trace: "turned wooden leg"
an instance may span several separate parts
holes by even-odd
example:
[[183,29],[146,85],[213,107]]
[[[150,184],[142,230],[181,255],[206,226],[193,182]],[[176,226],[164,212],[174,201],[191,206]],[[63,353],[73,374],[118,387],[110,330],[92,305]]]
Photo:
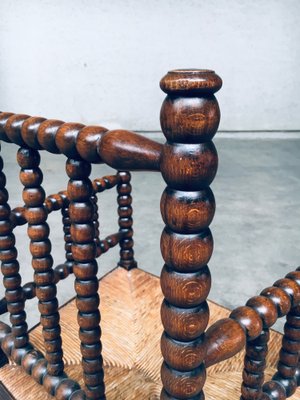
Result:
[[207,264],[213,252],[213,239],[209,227],[215,213],[215,202],[213,194],[209,187],[216,174],[218,162],[217,152],[211,140],[216,132],[219,124],[220,114],[218,103],[213,93],[220,89],[222,81],[213,71],[199,70],[176,70],[168,73],[161,81],[161,89],[168,94],[161,108],[161,126],[167,141],[163,148],[160,165],[163,178],[167,184],[161,200],[161,209],[162,217],[166,225],[161,238],[161,251],[165,263],[161,276],[161,286],[165,298],[162,305],[161,314],[164,329],[161,344],[164,360],[161,373],[163,387],[161,399],[205,399],[202,389],[206,378],[205,367],[203,361],[205,355],[204,334],[209,318],[209,311],[206,299],[210,290],[211,278]]

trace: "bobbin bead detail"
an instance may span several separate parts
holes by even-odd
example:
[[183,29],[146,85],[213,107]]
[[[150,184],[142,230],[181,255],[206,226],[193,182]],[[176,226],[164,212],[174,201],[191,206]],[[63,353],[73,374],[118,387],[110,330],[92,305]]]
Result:
[[[160,400],[177,400],[179,399],[169,394],[164,390],[163,389],[160,396]],[[200,392],[200,393],[193,397],[189,398],[189,400],[204,400],[205,398],[203,391]]]
[[161,200],[161,212],[163,220],[174,232],[183,233],[195,233],[199,232],[199,229],[204,229],[209,226],[214,216],[215,210],[215,201],[214,196],[210,188],[206,188],[202,190],[193,192],[188,192],[176,190],[167,187],[163,193]]
[[269,298],[262,296],[256,296],[251,298],[247,301],[246,306],[248,306],[254,309],[260,316],[262,320],[265,327],[270,327],[276,322],[277,318],[277,310],[275,305]]
[[218,158],[216,148],[212,142],[197,144],[182,145],[177,143],[170,144],[168,141],[163,148],[161,158],[161,162],[160,166],[162,175],[167,184],[172,188],[180,190],[185,190],[189,191],[202,189],[208,186],[213,180],[216,174],[218,165]]
[[180,272],[194,272],[207,265],[208,262],[212,254],[213,248],[213,238],[209,229],[209,228],[199,232],[199,234],[194,234],[186,235],[173,232],[167,228],[165,228],[161,237],[161,250],[162,256],[167,265],[171,266],[176,270]]
[[[5,187],[6,183],[6,178],[4,172],[2,171],[3,165],[3,161],[0,156],[0,249],[1,271],[3,275],[3,284],[5,288],[5,296],[8,312],[10,312],[10,318],[12,326],[11,330],[14,341],[14,347],[17,349],[28,345],[28,335],[26,319],[26,315],[24,309],[24,304],[25,306],[23,291],[21,285],[21,277],[19,273],[19,264],[17,260],[17,251],[15,247],[15,237],[13,233],[13,228],[14,226],[11,219],[12,214],[8,202],[8,193]],[[1,327],[7,333],[7,328],[5,325]],[[0,366],[4,358],[5,357],[1,357]],[[22,318],[18,317],[22,314]],[[1,348],[0,353],[2,353]]]
[[186,399],[203,397],[202,389],[206,376],[203,362],[205,355],[202,343],[203,334],[207,326],[209,315],[208,305],[206,301],[211,285],[211,277],[207,264],[213,252],[213,240],[209,227],[215,213],[215,199],[209,186],[215,177],[218,165],[218,156],[214,145],[211,141],[219,125],[220,113],[217,101],[213,94],[221,85],[221,80],[213,71],[201,70],[176,70],[168,73],[161,81],[161,87],[168,95],[163,103],[160,116],[162,129],[167,141],[161,150],[160,169],[167,186],[161,198],[161,214],[166,225],[161,235],[161,252],[165,263],[161,275],[161,287],[165,297],[161,309],[161,317],[165,332],[162,337],[161,346],[165,362],[161,371],[164,388],[161,394],[161,399],[173,398]]
[[267,288],[262,291],[261,294],[262,295],[268,298],[275,304],[277,309],[278,317],[282,317],[288,313],[291,307],[291,299],[289,295],[282,289],[281,288],[272,286],[272,287]]
[[207,266],[193,273],[180,273],[165,265],[162,270],[161,277],[161,285],[162,291],[166,299],[169,302],[174,305],[180,307],[188,306],[193,307],[198,305],[205,301],[211,288],[211,277],[210,272]]
[[209,311],[207,302],[204,302],[200,305],[196,307],[192,308],[187,308],[183,309],[178,307],[173,306],[165,300],[162,304],[161,313],[162,323],[164,327],[166,332],[173,338],[180,341],[190,341],[199,338],[205,329],[207,325],[209,318]]
[[[68,159],[66,166],[66,170],[69,177],[68,192],[68,197],[70,200],[70,204],[68,208],[70,221],[71,243],[73,262],[73,271],[75,276],[76,304],[78,310],[77,319],[79,327],[79,334],[81,343],[80,348],[82,356],[83,376],[86,387],[86,394],[88,399],[95,399],[99,400],[105,398],[105,389],[103,379],[103,372],[101,352],[102,345],[100,341],[101,331],[99,326],[100,320],[98,287],[99,285],[97,277],[98,266],[95,259],[97,251],[97,246],[94,240],[95,236],[95,227],[94,223],[95,205],[91,181],[89,179],[89,175],[91,171],[91,165],[85,161],[77,161],[73,159]],[[99,362],[97,370],[91,371],[89,363]]]
[[182,97],[167,96],[163,103],[160,116],[162,129],[167,140],[173,141],[179,143],[201,143],[212,139],[218,128],[220,117],[220,112],[217,100],[213,95],[201,98],[197,97],[180,98]]
[[165,333],[163,333],[161,341],[161,348],[162,354],[167,364],[172,365],[176,369],[182,371],[189,371],[196,368],[201,364],[204,357],[206,353],[206,344],[204,339],[204,335],[200,336],[196,341],[182,342],[173,339]]
[[[39,152],[35,149],[23,147],[18,152],[17,159],[21,168],[20,179],[24,186],[22,195],[25,205],[25,216],[28,223],[28,235],[30,238],[30,250],[32,257],[32,265],[35,271],[34,274],[35,292],[39,302],[39,310],[41,314],[41,324],[43,328],[43,334],[46,353],[45,357],[48,362],[47,369],[48,374],[54,376],[59,376],[63,372],[64,366],[63,362],[62,343],[60,332],[58,308],[58,303],[56,297],[56,286],[54,282],[54,272],[52,268],[51,243],[48,237],[49,233],[49,227],[46,221],[48,214],[47,210],[44,204],[45,196],[45,192],[41,185],[43,177],[41,170],[38,167],[40,160]],[[32,132],[36,132],[42,120],[38,119],[28,119],[28,124],[22,127],[22,133],[25,140],[30,141],[30,127],[32,124]],[[32,143],[34,147],[39,147],[37,143]],[[54,336],[51,335],[55,332]]]
[[37,117],[31,117],[27,119],[26,119],[24,123],[22,125],[21,134],[24,141],[29,147],[39,150],[43,148],[42,147],[39,143],[37,137],[37,133],[40,126],[45,120],[45,118]]
[[222,86],[222,80],[213,70],[205,69],[178,69],[169,71],[160,81],[160,86],[163,91],[168,94],[180,96],[181,95],[183,96],[189,94],[203,96],[207,94],[212,94],[218,91]]
[[165,390],[171,395],[179,399],[188,399],[192,398],[201,392],[206,378],[205,368],[204,368],[203,364],[199,367],[190,372],[182,372],[174,370],[168,367],[167,363],[163,363],[161,372],[162,374],[162,380]]
[[240,323],[241,326],[246,330],[247,334],[248,337],[252,339],[258,336],[261,332],[263,327],[261,318],[260,317],[256,311],[251,308],[246,306],[236,308],[230,315],[230,319],[231,318]]

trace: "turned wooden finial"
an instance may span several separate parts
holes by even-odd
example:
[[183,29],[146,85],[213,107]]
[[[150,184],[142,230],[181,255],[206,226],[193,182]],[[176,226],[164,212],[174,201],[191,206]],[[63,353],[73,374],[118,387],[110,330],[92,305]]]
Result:
[[162,105],[160,117],[162,130],[168,142],[163,146],[160,162],[161,173],[167,185],[161,200],[161,214],[166,225],[161,238],[161,250],[165,263],[161,276],[161,284],[165,299],[162,305],[161,314],[164,331],[161,344],[164,361],[162,369],[162,380],[164,388],[161,395],[161,399],[175,398],[179,399],[202,398],[206,373],[203,361],[205,357],[205,347],[204,334],[209,318],[209,311],[206,299],[210,289],[211,277],[207,264],[212,254],[213,246],[213,238],[208,227],[213,218],[215,210],[215,202],[213,194],[209,186],[216,174],[218,163],[217,152],[211,140],[217,131],[220,118],[219,106],[214,94],[222,86],[222,80],[211,70],[175,70],[170,72],[160,81],[160,86],[167,96]]

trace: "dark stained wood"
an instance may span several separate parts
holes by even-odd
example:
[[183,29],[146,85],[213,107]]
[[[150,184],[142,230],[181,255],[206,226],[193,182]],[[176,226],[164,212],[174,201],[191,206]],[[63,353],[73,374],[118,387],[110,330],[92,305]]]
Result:
[[287,398],[293,395],[295,392],[297,388],[297,381],[296,377],[288,378],[283,378],[279,372],[278,372],[273,376],[272,380],[274,380],[283,386],[285,390],[286,396]]
[[233,356],[242,349],[243,349],[246,343],[246,336],[245,332],[239,323],[229,318],[219,320],[206,331],[206,341],[207,351],[205,357],[205,365],[208,367]]
[[100,156],[105,163],[114,168],[120,170],[159,170],[160,168],[159,164],[161,153],[162,145],[147,138],[124,130],[116,130],[107,132],[99,143],[98,151]]
[[66,192],[60,192],[60,193],[47,196],[44,203],[47,209],[48,213],[50,213],[53,211],[61,210],[65,205],[66,200]]
[[100,253],[99,255],[103,254],[109,250],[109,249],[114,247],[118,244],[120,244],[123,238],[126,237],[126,233],[120,231],[120,232],[115,233],[108,236],[105,239],[101,240],[100,239],[99,246]]
[[49,239],[49,227],[46,221],[48,213],[44,204],[45,198],[45,193],[41,185],[43,177],[40,168],[39,170],[40,157],[37,150],[25,148],[20,148],[17,155],[17,159],[18,163],[21,168],[20,179],[24,187],[22,194],[25,205],[25,217],[28,223],[28,235],[30,239],[30,249],[32,256],[32,265],[35,271],[34,276],[35,289],[36,295],[39,301],[39,310],[41,314],[40,321],[43,327],[43,334],[45,342],[46,357],[47,363],[47,373],[54,376],[60,375],[63,371],[64,367],[63,360],[62,343],[60,331],[58,308],[58,302],[56,296],[56,286],[54,281],[53,260],[51,254],[51,243]]
[[134,243],[133,238],[133,229],[132,208],[131,183],[130,185],[131,176],[130,172],[123,171],[119,171],[117,176],[118,176],[119,183],[117,187],[117,191],[118,195],[117,199],[118,205],[118,213],[119,217],[118,221],[119,227],[119,232],[121,233],[122,237],[120,241],[120,259],[118,265],[128,270],[132,269],[137,267],[137,263],[134,258],[134,252],[133,247]]
[[287,275],[284,279],[276,281],[274,285],[283,289],[290,296],[293,306],[287,315],[287,319],[284,328],[284,334],[282,342],[282,347],[279,354],[279,359],[277,367],[278,372],[274,375],[273,379],[282,384],[285,388],[287,397],[291,396],[295,392],[298,385],[296,373],[298,374],[300,347],[300,330],[299,321],[300,317],[299,296],[299,278],[300,276],[299,271],[295,271]]
[[[246,349],[246,353],[244,365],[243,376],[243,381],[241,390],[242,392],[242,398],[245,400],[252,400],[254,395],[257,397],[261,396],[262,392],[262,386],[264,382],[264,372],[266,365],[266,357],[268,350],[269,333],[269,329],[265,328],[256,339],[247,342]],[[247,368],[249,361],[254,363],[257,362],[261,362],[263,367],[253,372],[253,370]]]
[[103,178],[98,178],[94,179],[92,183],[93,187],[95,193],[100,193],[106,190],[114,187],[121,182],[120,177],[117,173],[116,175],[112,175],[101,177]]
[[15,226],[20,226],[26,224],[27,222],[25,215],[25,208],[23,207],[17,207],[12,210],[11,211],[10,220],[14,229]]
[[262,397],[263,400],[275,400],[273,399],[280,400],[285,400],[286,398],[286,394],[284,389],[280,384],[275,381],[269,381],[263,385],[263,392],[269,396],[267,397]]
[[183,399],[201,395],[202,388],[205,382],[206,375],[205,370],[203,363],[199,366],[191,371],[187,372],[183,372],[176,370],[174,370],[165,363],[163,363],[161,373],[162,381],[164,389],[167,393],[172,393],[171,395],[179,399]]
[[262,321],[259,315],[255,310],[250,307],[244,306],[235,309],[231,312],[230,317],[231,318],[237,321],[245,330],[249,339],[253,339],[257,338],[260,334],[262,330],[263,326]]
[[10,314],[10,321],[12,325],[12,330],[14,337],[14,344],[16,348],[22,348],[28,344],[28,327],[26,321],[26,314],[24,309],[25,303],[21,284],[20,267],[17,258],[17,251],[15,245],[15,237],[13,233],[13,224],[11,220],[11,212],[8,202],[8,193],[5,187],[6,185],[6,178],[2,170],[3,168],[3,161],[0,156],[0,249],[1,271],[3,275],[3,283],[6,290],[5,293],[5,301],[7,309]]
[[21,132],[22,138],[27,145],[32,148],[38,150],[42,149],[42,147],[38,141],[37,134],[38,130],[40,126],[45,120],[45,118],[37,117],[29,117],[31,118],[26,119],[22,125]]
[[[24,348],[16,348],[14,344],[14,340],[9,327],[0,321],[0,346],[7,356],[15,363],[21,365],[26,373],[32,376],[35,381],[44,386],[45,390],[59,400],[69,400],[73,393],[77,393],[80,389],[79,384],[68,378],[66,374],[62,373],[58,376],[54,376],[47,373],[47,362],[40,351],[34,349],[32,345],[29,342]],[[85,399],[84,395],[81,399]],[[2,393],[0,389],[0,396]]]
[[83,159],[88,160],[93,163],[98,163],[102,162],[101,158],[98,152],[98,145],[107,129],[103,127],[97,126],[87,126],[80,130],[77,138],[76,143],[77,150],[79,154]]
[[258,314],[262,320],[263,324],[263,326],[268,328],[272,326],[276,321],[278,316],[277,313],[277,309],[275,304],[268,297],[260,296],[254,296],[247,301],[246,306],[248,306],[254,309]]
[[280,288],[272,286],[272,287],[267,288],[262,291],[261,294],[262,295],[268,298],[276,305],[278,317],[282,317],[288,313],[291,307],[291,301],[290,297],[285,291]]
[[7,136],[5,129],[7,122],[10,117],[14,115],[13,113],[5,112],[0,112],[0,140],[7,142],[11,142],[10,140]]
[[[60,264],[54,268],[54,280],[55,284],[64,279],[67,278],[72,271],[67,263],[63,264]],[[36,295],[36,286],[35,282],[28,282],[22,286],[23,295],[23,299],[25,300],[29,300],[35,297]],[[0,300],[0,315],[8,311],[6,298],[4,296],[4,298]]]
[[79,133],[84,127],[84,125],[77,123],[65,123],[61,125],[56,133],[55,140],[56,145],[60,152],[66,155],[67,157],[76,158],[80,157],[77,148],[76,143]]
[[[206,300],[211,284],[210,274],[207,264],[213,251],[213,239],[208,227],[214,217],[215,205],[214,197],[209,187],[216,173],[218,164],[217,152],[211,140],[217,129],[220,117],[219,106],[212,93],[220,88],[220,78],[212,72],[202,71],[178,70],[169,72],[161,81],[161,87],[168,95],[163,103],[160,116],[162,129],[167,141],[161,152],[160,165],[161,173],[167,185],[161,200],[161,213],[166,226],[161,237],[161,252],[165,263],[161,276],[161,285],[165,298],[161,310],[162,322],[165,330],[161,343],[164,359],[161,374],[163,384],[162,399],[172,398],[185,399],[204,397],[202,389],[206,376],[204,362],[205,354],[202,350],[203,333],[207,327],[209,316],[209,310]],[[191,359],[184,354],[192,353]]]
[[[161,343],[161,348],[162,354],[164,358],[168,365],[173,365],[175,369],[180,370],[186,371],[190,371],[198,367],[201,362],[206,354],[206,345],[205,341],[204,334],[200,336],[197,340],[181,342],[173,339],[164,332],[162,336]],[[182,363],[182,359],[184,359],[186,363]]]
[[[94,235],[93,239],[96,245],[97,250],[96,253],[96,257],[99,257],[101,253],[100,236],[100,226],[99,222],[98,205],[98,200],[97,193],[93,190],[94,192],[92,196],[91,195],[91,200],[94,206],[93,225],[93,229],[90,229],[90,233]],[[110,247],[108,245],[107,251]]]
[[[160,400],[179,400],[178,398],[174,398],[176,397],[170,395],[163,389],[161,393]],[[202,392],[197,395],[190,398],[188,399],[191,400],[204,400],[205,398],[204,394]]]
[[[161,399],[186,400],[204,400],[204,385],[206,377],[206,368],[230,357],[246,347],[241,395],[241,400],[283,400],[292,395],[300,381],[299,357],[300,347],[300,270],[294,271],[247,301],[246,305],[232,311],[229,318],[219,320],[207,329],[209,314],[207,299],[211,285],[211,275],[207,265],[213,252],[213,238],[209,227],[215,214],[215,198],[209,186],[215,177],[218,166],[218,155],[212,140],[219,126],[220,112],[214,93],[221,88],[222,79],[211,70],[175,70],[169,72],[159,83],[167,96],[162,105],[160,116],[161,126],[167,142],[162,145],[132,132],[121,130],[110,131],[100,126],[87,126],[23,114],[0,113],[0,139],[18,144],[21,148],[18,153],[24,205],[10,210],[2,159],[0,162],[0,257],[6,298],[0,302],[0,311],[10,312],[11,328],[0,322],[0,366],[10,360],[18,364],[58,400],[105,399],[103,371],[97,271],[98,267],[96,259],[115,245],[120,244],[119,265],[128,270],[137,266],[133,249],[132,191],[130,170],[147,170],[160,171],[167,185],[161,197],[161,213],[165,226],[161,238],[161,252],[165,263],[160,278],[164,300],[161,307],[161,318],[164,330],[161,340],[161,349],[164,360],[161,371],[162,388]],[[85,391],[64,374],[62,346],[55,284],[73,272],[75,276],[76,301]],[[43,174],[39,167],[40,158],[39,153],[41,149],[54,153],[61,153],[68,157],[66,169],[69,180],[67,190],[47,197],[42,186]],[[113,187],[117,188],[118,198],[119,232],[100,240],[97,194]],[[27,222],[35,281],[22,286],[13,229]],[[268,349],[269,329],[282,315],[287,317],[276,373],[270,382],[263,383]],[[24,301],[38,296],[45,344],[45,357],[29,343]],[[58,210],[62,212],[66,261],[53,269],[47,214]],[[91,163],[104,163],[118,170],[115,174],[90,181]]]
[[71,273],[73,270],[73,263],[74,261],[72,253],[72,246],[73,240],[71,236],[71,223],[69,213],[69,206],[70,202],[66,192],[60,192],[63,202],[61,209],[62,220],[65,246],[64,244],[65,254],[65,263],[68,267]]
[[15,114],[8,118],[8,119],[5,125],[5,132],[7,137],[10,141],[15,143],[21,146],[23,146],[26,144],[23,139],[22,136],[22,126],[25,121],[29,118],[29,116],[25,114]]
[[168,186],[163,193],[161,200],[161,212],[163,220],[172,230],[178,233],[198,233],[200,229],[204,229],[209,226],[214,216],[215,210],[215,200],[212,192],[210,188],[207,188],[198,192],[188,192],[171,189]]
[[105,128],[100,126],[87,126],[77,123],[67,123],[57,120],[46,120],[41,117],[31,117],[24,114],[0,113],[0,139],[8,142],[12,142],[22,146],[27,145],[35,149],[44,149],[53,153],[62,153],[68,157],[78,160],[84,159],[89,162],[96,163],[104,162],[116,169],[121,170],[152,170],[156,171],[160,170],[160,162],[162,145],[149,139],[131,132],[123,130],[117,130],[109,131]]
[[55,140],[56,135],[58,130],[60,126],[64,124],[64,122],[59,120],[45,120],[40,126],[37,133],[37,139],[41,146],[46,150],[50,152],[55,154],[60,153],[60,151],[57,146]]
[[94,240],[95,236],[95,229],[93,221],[94,215],[94,205],[91,199],[93,192],[93,187],[89,177],[91,170],[91,165],[87,162],[68,159],[66,166],[67,175],[69,176],[68,191],[68,197],[70,201],[69,210],[69,215],[71,224],[72,248],[72,255],[74,260],[73,271],[76,278],[75,283],[75,289],[77,294],[76,303],[78,310],[79,335],[81,342],[81,346],[83,373],[84,380],[86,387],[87,398],[100,400],[105,398],[105,390],[103,378],[103,365],[101,353],[102,346],[100,341],[101,331],[99,325],[100,320],[98,286],[99,286],[97,277],[98,267],[96,259],[97,251],[97,246]]
[[193,144],[166,143],[163,148],[161,158],[160,168],[164,179],[172,189],[195,192],[205,188],[210,185],[216,175],[218,164],[218,156],[214,144],[210,141],[205,143]]
[[180,95],[188,93],[192,95],[200,95],[199,97],[209,94],[214,93],[219,90],[222,86],[222,81],[220,77],[216,75],[214,71],[205,69],[178,69],[169,71],[160,81],[160,86],[163,91],[168,94]]
[[[172,142],[183,143],[199,143],[199,137],[201,137],[201,141],[205,142],[212,139],[218,128],[220,119],[220,112],[218,104],[215,100],[214,96],[208,95],[205,97],[199,97],[193,96],[189,98],[185,98],[174,96],[167,97],[160,115],[162,128],[165,134],[166,138]],[[189,109],[188,115],[186,115],[187,104]],[[188,137],[185,133],[189,133]]]
[[292,307],[295,305],[299,304],[300,298],[300,287],[294,279],[282,278],[284,279],[277,280],[274,284],[273,286],[281,288],[284,292],[288,294],[290,298]]
[[189,305],[191,308],[199,305],[207,298],[211,285],[211,277],[209,269],[207,266],[195,272],[185,273],[179,272],[169,267],[165,264],[161,273],[161,286],[165,299],[170,303],[178,307],[183,307]]
[[177,271],[185,273],[198,271],[200,268],[204,268],[210,260],[213,249],[213,240],[211,232],[209,228],[201,230],[197,233],[189,234],[177,233],[173,231],[166,224],[166,227],[162,233],[161,240],[161,252],[165,263]]

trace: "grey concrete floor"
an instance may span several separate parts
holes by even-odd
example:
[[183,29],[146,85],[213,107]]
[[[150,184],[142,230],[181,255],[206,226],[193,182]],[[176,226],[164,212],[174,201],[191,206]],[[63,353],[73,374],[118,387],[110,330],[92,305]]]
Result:
[[[213,283],[209,298],[227,307],[232,308],[244,304],[248,298],[254,295],[300,265],[300,156],[300,134],[230,134],[220,133],[215,140],[220,160],[218,174],[212,186],[217,201],[217,212],[211,227],[215,242],[215,250],[209,265],[212,273]],[[160,236],[163,226],[159,209],[160,197],[165,185],[159,173],[134,172],[132,176],[135,238],[135,253],[139,267],[158,276],[163,264],[159,247]],[[67,180],[64,170],[65,157],[41,152],[44,177],[44,186],[47,196],[65,188]],[[5,163],[4,170],[7,176],[11,207],[21,206],[21,186],[18,180],[18,168],[15,161],[17,146],[2,143],[2,152]],[[102,237],[117,231],[116,191],[112,189],[99,196],[101,231]],[[26,235],[26,227],[21,227],[16,230],[17,245],[24,282],[32,280],[31,258],[28,249],[29,241]],[[49,220],[55,265],[60,263],[64,260],[63,239],[60,213],[51,213]],[[99,259],[99,277],[114,268],[118,259],[118,251],[116,247]],[[58,297],[61,304],[74,296],[74,277],[70,276],[58,285]],[[29,326],[37,323],[39,319],[36,300],[31,300],[26,303]],[[93,168],[92,176],[97,177],[115,172],[106,166],[96,164]],[[282,329],[282,322],[276,325],[276,329]],[[161,135],[157,135],[156,140],[162,140]],[[1,287],[0,296],[5,292]]]

